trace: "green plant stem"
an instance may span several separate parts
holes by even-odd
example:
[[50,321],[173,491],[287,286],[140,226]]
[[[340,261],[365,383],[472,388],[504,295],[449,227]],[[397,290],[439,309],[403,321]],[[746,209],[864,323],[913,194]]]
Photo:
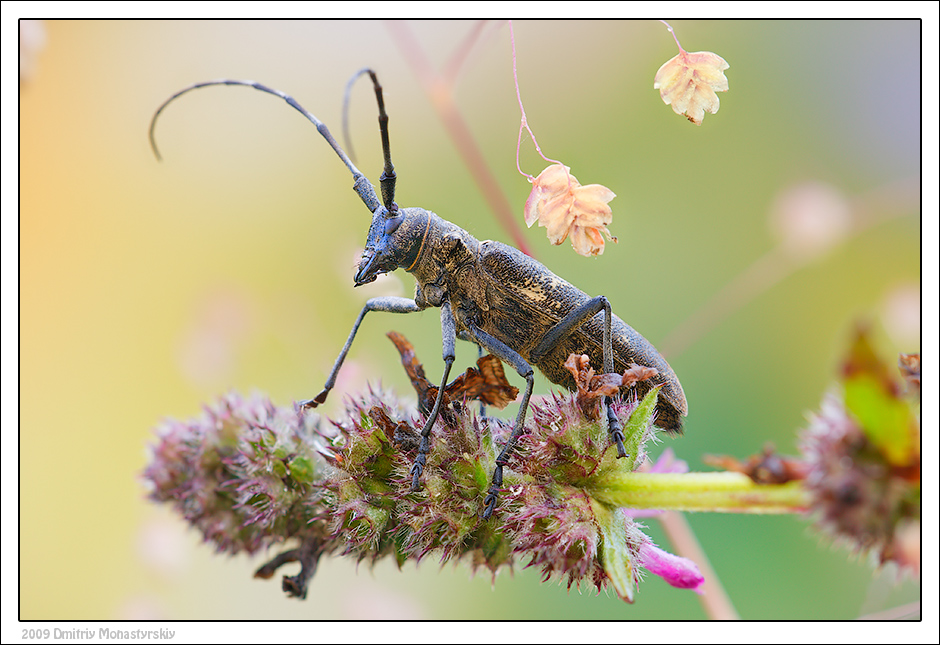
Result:
[[795,513],[808,510],[808,496],[798,480],[784,484],[757,484],[744,474],[732,472],[686,473],[681,474],[615,472],[595,479],[589,493],[594,499],[622,508],[749,513]]

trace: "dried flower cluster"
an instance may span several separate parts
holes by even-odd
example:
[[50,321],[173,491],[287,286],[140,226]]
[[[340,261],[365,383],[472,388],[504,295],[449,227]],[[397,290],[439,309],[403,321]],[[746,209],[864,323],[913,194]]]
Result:
[[598,420],[600,413],[600,403],[602,398],[616,394],[622,388],[630,388],[636,383],[656,376],[659,372],[654,368],[641,366],[631,363],[626,371],[621,375],[615,373],[603,374],[596,374],[594,369],[590,365],[589,357],[584,355],[571,354],[564,364],[565,369],[571,373],[577,389],[577,395],[576,399],[584,415],[591,420]]
[[706,112],[714,114],[718,111],[720,102],[716,93],[729,90],[728,80],[723,71],[730,67],[723,58],[711,52],[686,52],[680,48],[680,53],[661,66],[654,78],[654,89],[659,89],[662,100],[673,108],[674,112],[685,116],[688,120],[696,125],[701,125]]
[[599,184],[581,185],[570,172],[570,168],[558,162],[547,167],[536,178],[530,178],[532,188],[524,209],[526,223],[530,228],[536,221],[547,230],[547,237],[553,245],[560,245],[570,236],[573,249],[582,256],[601,255],[605,245],[604,236],[616,242],[606,227],[612,222],[612,211],[608,204],[616,195],[608,188]]
[[145,476],[153,485],[152,499],[170,502],[221,551],[250,553],[292,538],[301,544],[273,559],[255,574],[267,579],[284,563],[300,561],[301,574],[284,578],[284,590],[302,598],[321,554],[345,555],[372,562],[389,555],[398,563],[433,556],[442,562],[461,559],[494,572],[525,557],[527,566],[539,566],[545,578],[566,578],[569,586],[586,581],[600,589],[608,585],[630,602],[644,565],[677,587],[696,588],[703,580],[692,562],[666,554],[654,546],[628,514],[591,496],[593,486],[603,487],[608,476],[634,471],[645,459],[644,445],[650,436],[657,395],[655,388],[641,402],[628,392],[613,408],[624,424],[629,457],[618,460],[605,423],[585,418],[575,395],[555,395],[532,405],[532,419],[504,475],[504,492],[495,516],[486,522],[480,515],[495,463],[495,445],[506,440],[509,428],[499,419],[475,417],[464,404],[436,425],[421,490],[412,492],[410,471],[417,449],[421,419],[405,413],[393,399],[373,391],[348,404],[346,418],[326,425],[313,414],[275,408],[270,403],[228,395],[193,422],[165,422]]

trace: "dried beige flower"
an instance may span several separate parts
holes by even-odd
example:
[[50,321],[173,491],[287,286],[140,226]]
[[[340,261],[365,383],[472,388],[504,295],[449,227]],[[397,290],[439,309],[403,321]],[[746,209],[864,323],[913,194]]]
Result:
[[603,253],[605,242],[603,236],[616,241],[607,228],[613,218],[608,202],[616,196],[609,188],[598,184],[582,186],[570,172],[570,168],[559,163],[550,165],[536,178],[530,179],[533,187],[525,206],[525,221],[530,228],[536,221],[547,230],[547,236],[553,245],[561,244],[570,235],[573,249],[582,256],[598,255]]
[[680,49],[680,53],[660,67],[654,79],[654,89],[659,89],[663,101],[677,113],[685,116],[694,124],[701,125],[705,112],[716,113],[719,108],[719,99],[716,92],[729,90],[728,80],[722,71],[729,68],[728,62],[712,52],[687,52]]

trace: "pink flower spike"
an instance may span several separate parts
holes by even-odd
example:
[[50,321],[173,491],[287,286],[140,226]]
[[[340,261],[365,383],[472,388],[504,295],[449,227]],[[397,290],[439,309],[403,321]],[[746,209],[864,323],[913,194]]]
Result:
[[641,565],[651,572],[661,577],[672,586],[683,589],[690,589],[700,594],[704,579],[697,566],[693,561],[664,551],[650,542],[644,541],[640,548],[639,559]]

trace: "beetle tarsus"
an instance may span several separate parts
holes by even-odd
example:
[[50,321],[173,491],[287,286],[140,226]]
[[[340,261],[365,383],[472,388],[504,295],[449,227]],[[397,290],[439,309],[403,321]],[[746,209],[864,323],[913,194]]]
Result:
[[494,511],[498,500],[498,489],[492,486],[484,501],[485,508],[482,514],[482,518],[485,520],[489,519]]
[[611,434],[611,441],[616,444],[618,454],[618,458],[623,458],[627,457],[627,455],[623,441],[624,437],[622,431],[618,430]]
[[484,502],[484,510],[482,516],[483,520],[488,520],[494,511],[498,501],[498,495],[501,489],[503,481],[503,464],[498,461],[492,479],[492,483]]
[[420,478],[423,471],[426,460],[426,458],[424,454],[419,453],[411,469],[411,473],[413,477],[412,481],[411,490],[413,492],[420,490]]
[[410,472],[413,476],[411,490],[414,492],[420,490],[420,479],[427,461],[427,454],[430,448],[430,435],[423,434],[420,441],[417,456]]
[[618,458],[623,458],[627,456],[624,444],[624,435],[622,429],[622,424],[613,409],[611,397],[606,397],[605,400],[607,411],[609,433],[611,442],[616,444],[618,454]]
[[330,390],[325,388],[321,393],[317,395],[314,399],[306,400],[300,403],[300,407],[303,409],[310,409],[315,408],[319,405],[325,402]]

